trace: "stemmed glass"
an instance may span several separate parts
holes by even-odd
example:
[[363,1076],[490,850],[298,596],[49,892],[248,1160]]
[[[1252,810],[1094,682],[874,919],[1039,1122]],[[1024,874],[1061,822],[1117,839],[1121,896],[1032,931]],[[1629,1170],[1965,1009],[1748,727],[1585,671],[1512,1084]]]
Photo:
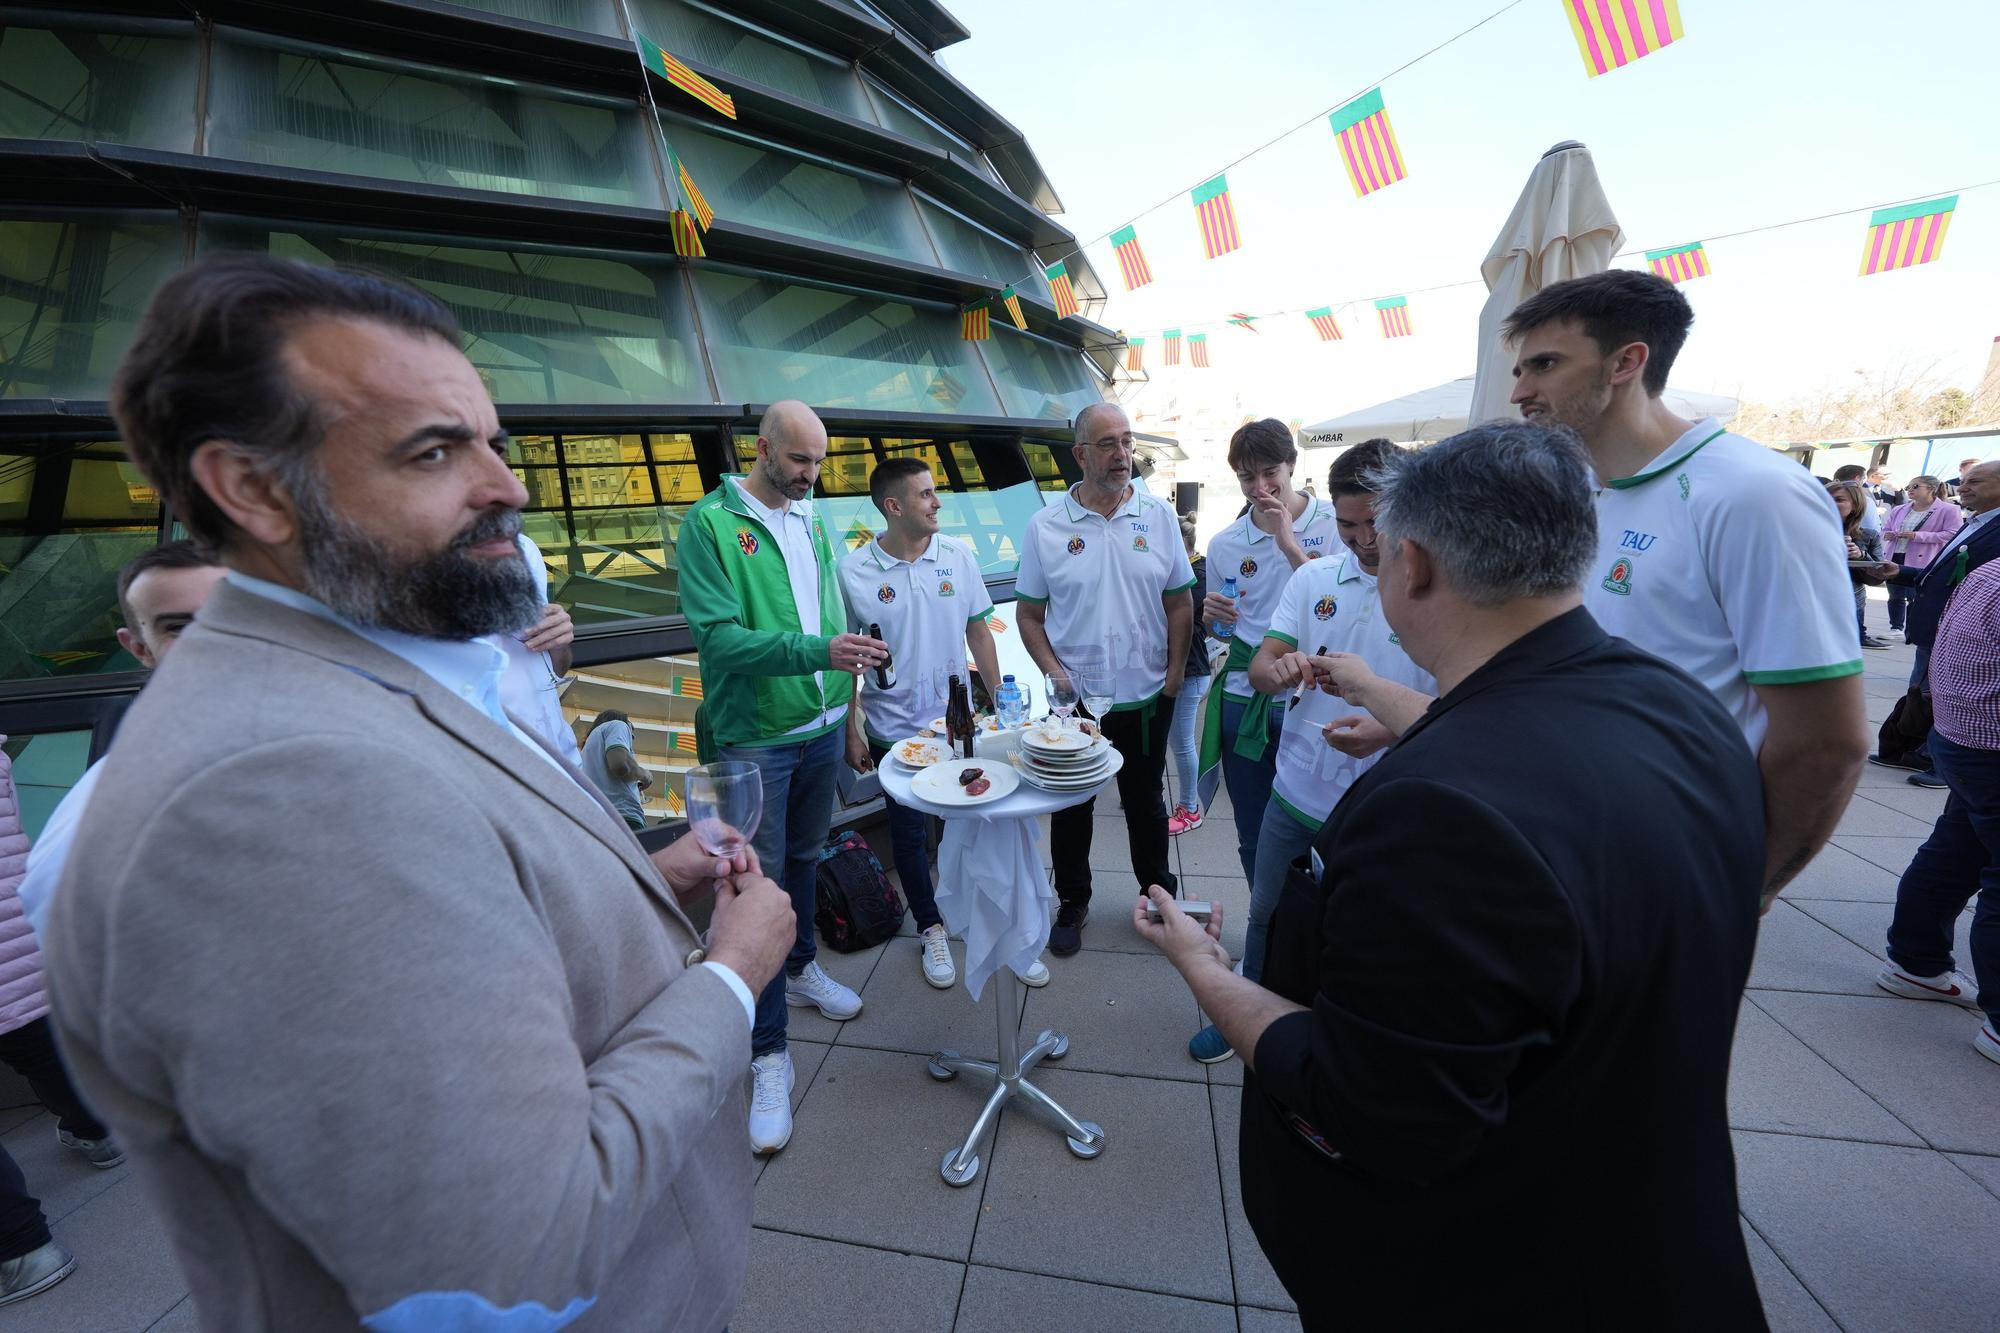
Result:
[[1051,674],[1043,678],[1050,708],[1067,727],[1079,701],[1079,692],[1074,682],[1068,677]]
[[752,762],[725,761],[688,769],[684,780],[691,832],[705,851],[717,857],[730,857],[750,846],[760,823],[763,806],[760,768]]
[[1114,701],[1112,679],[1108,673],[1093,671],[1078,678],[1082,702],[1092,718],[1101,726]]

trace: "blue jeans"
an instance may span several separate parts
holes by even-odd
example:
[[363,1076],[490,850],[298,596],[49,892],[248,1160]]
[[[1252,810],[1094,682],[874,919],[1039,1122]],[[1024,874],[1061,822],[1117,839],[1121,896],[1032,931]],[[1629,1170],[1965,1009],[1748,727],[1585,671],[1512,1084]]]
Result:
[[1927,744],[1933,768],[1950,786],[1945,809],[1898,884],[1896,904],[1887,939],[1888,955],[1898,968],[1917,976],[1933,976],[1952,969],[1955,924],[1968,901],[1978,894],[1970,936],[1971,963],[1980,983],[1978,999],[1990,1022],[2000,1031],[2000,751],[1963,747],[1933,730]]
[[1175,703],[1168,741],[1175,768],[1175,795],[1177,804],[1191,810],[1198,808],[1199,749],[1204,705],[1211,682],[1209,677],[1189,674]]
[[1267,744],[1261,760],[1252,761],[1236,755],[1233,744],[1246,707],[1245,703],[1225,696],[1222,719],[1222,777],[1232,805],[1238,837],[1238,854],[1247,881],[1254,881],[1258,835],[1264,821],[1265,809],[1275,778],[1277,756],[1287,698],[1273,699],[1268,716]]
[[1291,863],[1310,849],[1320,830],[1308,827],[1274,800],[1266,804],[1257,844],[1243,965],[1244,978],[1259,981],[1267,951],[1270,922],[1282,895]]
[[752,843],[766,875],[776,879],[788,893],[796,916],[796,940],[783,969],[758,996],[752,1035],[752,1056],[772,1053],[786,1047],[787,1009],[784,990],[785,977],[798,975],[816,957],[816,880],[820,851],[828,838],[840,764],[844,763],[844,731],[839,727],[809,741],[754,747],[718,747],[718,759],[747,761],[759,765],[764,801],[763,817]]
[[[929,816],[896,802],[885,789],[883,795],[889,825],[892,853],[905,900],[920,931],[942,923],[935,901],[934,886],[930,873]],[[878,770],[889,752],[870,742],[870,752]]]

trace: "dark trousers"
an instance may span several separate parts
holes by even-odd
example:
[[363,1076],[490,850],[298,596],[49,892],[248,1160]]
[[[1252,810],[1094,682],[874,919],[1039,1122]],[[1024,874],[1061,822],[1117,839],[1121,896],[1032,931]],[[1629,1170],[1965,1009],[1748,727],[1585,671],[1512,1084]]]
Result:
[[1915,668],[1905,696],[1895,704],[1879,730],[1877,752],[1886,760],[1921,762],[1926,756],[1922,754],[1931,731],[1933,712],[1927,681],[1928,648],[1918,647]]
[[[60,1128],[84,1139],[99,1139],[110,1133],[88,1110],[72,1085],[56,1051],[49,1023],[46,1016],[0,1036],[0,1060],[22,1075],[37,1098],[57,1117]],[[29,1193],[23,1172],[5,1150],[0,1148],[0,1262],[17,1258],[49,1242],[51,1235],[36,1198]]]
[[[891,849],[905,900],[920,931],[942,923],[935,903],[934,886],[930,871],[930,816],[897,803],[884,789],[883,795],[889,824]],[[878,770],[889,751],[870,742],[870,754]]]
[[1887,942],[1889,958],[1900,968],[1917,976],[1933,976],[1952,968],[1956,920],[1969,900],[1978,895],[1970,936],[1972,966],[1980,981],[1979,1004],[2000,1032],[2000,751],[1964,747],[1934,732],[1928,744],[1934,770],[1950,785],[1945,809],[1901,878]]
[[[1114,711],[1099,721],[1104,734],[1121,756],[1124,764],[1115,780],[1124,808],[1132,866],[1141,892],[1153,883],[1177,894],[1177,881],[1169,867],[1167,813],[1163,793],[1168,733],[1172,723],[1173,701],[1161,696],[1149,708]],[[1059,900],[1065,904],[1088,904],[1092,894],[1089,857],[1094,827],[1094,799],[1057,812],[1050,818],[1054,885]]]
[[[1903,631],[1905,623],[1905,607],[1914,598],[1915,588],[1891,582],[1888,586],[1888,617],[1891,630]],[[1889,558],[1898,566],[1906,565],[1906,553],[1896,553]]]
[[51,1235],[36,1198],[28,1192],[26,1180],[18,1165],[4,1149],[0,1147],[0,1262],[16,1259],[48,1243]]

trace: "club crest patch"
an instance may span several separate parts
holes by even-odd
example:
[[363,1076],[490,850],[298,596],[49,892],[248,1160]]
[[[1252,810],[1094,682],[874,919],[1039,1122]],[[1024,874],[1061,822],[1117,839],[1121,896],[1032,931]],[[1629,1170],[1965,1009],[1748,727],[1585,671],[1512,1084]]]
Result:
[[1631,594],[1631,577],[1633,570],[1632,561],[1626,557],[1620,557],[1614,563],[1601,585],[1604,589],[1616,595],[1627,596]]
[[747,529],[739,529],[737,540],[740,549],[745,556],[755,556],[759,550],[760,544],[756,534]]
[[892,604],[896,597],[896,593],[893,587],[885,583],[879,586],[876,594],[878,601],[884,604]]
[[1331,595],[1321,596],[1314,606],[1314,613],[1317,619],[1324,621],[1332,618],[1337,610],[1337,600]]
[[1072,537],[1067,544],[1067,552],[1073,556],[1080,554],[1086,549],[1086,542],[1080,537]]
[[1244,558],[1239,567],[1240,576],[1247,578],[1255,575],[1258,570],[1258,564],[1254,559]]
[[1321,558],[1323,553],[1318,550],[1308,551],[1306,558],[1309,560],[1317,560]]
[[940,597],[950,597],[955,596],[955,588],[952,582],[948,580],[939,581],[936,594]]
[[1132,549],[1138,552],[1144,553],[1149,551],[1149,548],[1146,537],[1142,535],[1138,535],[1133,538]]

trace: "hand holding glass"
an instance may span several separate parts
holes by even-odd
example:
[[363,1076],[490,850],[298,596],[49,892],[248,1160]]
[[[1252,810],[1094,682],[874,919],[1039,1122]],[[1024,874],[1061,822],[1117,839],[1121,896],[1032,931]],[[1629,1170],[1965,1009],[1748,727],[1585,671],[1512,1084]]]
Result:
[[717,857],[730,857],[750,846],[761,820],[763,802],[760,770],[755,763],[727,760],[687,770],[685,785],[691,832],[705,851]]

